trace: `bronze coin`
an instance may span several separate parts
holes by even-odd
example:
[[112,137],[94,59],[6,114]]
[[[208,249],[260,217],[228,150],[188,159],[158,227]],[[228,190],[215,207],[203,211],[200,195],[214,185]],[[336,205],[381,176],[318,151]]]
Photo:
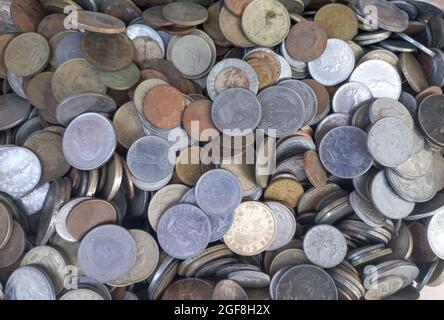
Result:
[[6,1],[2,1],[2,6],[9,4],[10,16],[13,22],[18,28],[22,32],[36,32],[38,28],[40,22],[46,14],[43,9],[39,1],[31,0],[8,0]]
[[273,75],[273,83],[277,83],[279,81],[281,73],[281,68],[279,60],[276,56],[269,52],[265,51],[255,51],[251,53],[246,57],[246,61],[253,59],[260,59],[265,61],[270,67],[272,71]]
[[290,56],[297,60],[307,62],[312,61],[320,57],[326,48],[328,38],[326,31],[316,23],[311,21],[303,21],[293,26],[290,31],[285,44],[288,52]]
[[66,17],[66,15],[62,14],[51,14],[42,19],[44,20],[42,20],[39,25],[37,32],[47,39],[48,40],[49,40],[55,35],[58,33],[66,30],[64,24]]
[[142,16],[145,22],[149,25],[155,27],[161,27],[170,26],[175,24],[165,19],[163,15],[163,6],[159,5],[161,6],[154,6],[147,9],[143,12]]
[[8,268],[15,264],[22,256],[25,250],[26,244],[26,236],[24,230],[18,222],[14,221],[13,224],[13,228],[11,236],[8,242],[0,251],[0,269]]
[[164,30],[169,33],[175,35],[187,35],[192,33],[196,30],[196,26],[190,26],[184,27],[186,26],[170,25],[172,26],[167,26],[163,27]]
[[132,42],[134,46],[134,62],[139,66],[143,66],[146,61],[154,59],[163,59],[162,49],[156,41],[151,38],[147,37],[136,37]]
[[47,110],[39,110],[39,117],[41,121],[44,126],[58,125],[59,124],[57,119],[56,118],[53,113],[52,113]]
[[245,9],[253,0],[225,0],[224,2],[224,6],[233,14],[237,16],[242,16],[242,14]]
[[5,52],[7,47],[9,43],[15,36],[14,34],[3,34],[5,35],[0,35],[0,78],[5,79],[7,78],[7,70],[4,59]]
[[316,96],[318,105],[316,116],[315,120],[322,120],[318,118],[328,114],[327,109],[329,109],[330,101],[331,101],[329,91],[328,93],[328,88],[324,86],[315,80],[311,79],[307,79],[303,81],[312,88]]
[[142,11],[132,1],[124,0],[104,0],[101,5],[101,9],[100,11],[106,14],[110,15],[119,19],[128,25],[134,20],[142,15]]
[[157,79],[165,81],[167,83],[169,82],[168,78],[161,72],[157,70],[151,69],[144,69],[146,70],[141,70],[141,82],[151,79]]
[[437,258],[433,252],[431,248],[427,239],[427,228],[423,224],[418,222],[414,222],[408,226],[413,238],[413,249],[412,253],[411,258],[414,263],[430,263],[436,260]]
[[263,90],[262,89],[271,85],[275,83],[274,79],[273,78],[273,71],[269,64],[264,60],[260,59],[250,59],[246,61],[255,71],[258,77],[259,85],[259,90]]
[[338,38],[347,41],[351,40],[358,32],[358,25],[359,25],[357,17],[355,13],[352,9],[347,6],[340,4],[335,3],[324,6],[318,11],[315,16],[314,21],[315,22],[326,31],[328,38]]
[[183,124],[184,128],[191,137],[196,140],[205,142],[213,139],[219,135],[219,131],[217,129],[214,124],[211,116],[212,102],[207,99],[203,99],[192,102],[186,109],[183,114]]
[[436,86],[431,86],[427,88],[420,92],[416,95],[416,99],[419,105],[425,98],[426,98],[431,95],[441,95],[443,94],[443,90],[440,87]]
[[51,85],[53,74],[52,72],[43,72],[33,77],[29,82],[25,90],[27,96],[29,100],[33,106],[39,109],[47,109],[46,102],[46,93],[51,90]]
[[146,61],[141,68],[142,70],[147,69],[151,69],[156,70],[160,72],[165,75],[168,79],[168,82],[173,86],[177,88],[179,82],[181,78],[180,74],[172,62],[162,59],[151,59],[153,60]]
[[171,284],[165,291],[162,296],[162,300],[211,300],[212,295],[214,287],[212,283],[208,281],[196,278],[184,278],[186,279],[179,280]]
[[199,146],[191,146],[181,152],[176,161],[176,174],[180,181],[184,184],[190,186],[195,186],[203,173],[200,159],[202,150]]
[[169,129],[173,129],[180,125],[182,119],[182,115],[185,108],[185,97],[180,91],[171,86],[161,85],[150,90],[144,99],[144,114],[149,122],[158,128]]
[[[67,19],[73,21],[74,25],[77,25],[79,29],[83,29],[87,31],[106,34],[118,34],[126,31],[125,23],[119,19],[109,15],[103,13],[87,11],[78,11],[70,14]],[[76,19],[75,22],[72,20]]]
[[125,34],[115,34],[110,35],[91,32],[86,32],[82,37],[82,48],[88,61],[100,69],[110,71],[122,70],[132,62],[134,53],[133,44]]
[[314,151],[309,151],[304,154],[305,166],[305,171],[310,182],[316,188],[320,188],[326,185],[328,177],[326,172],[320,161],[318,154]]
[[117,214],[116,210],[112,204],[106,201],[98,199],[92,199],[81,203],[73,208],[67,218],[67,224],[68,230],[74,238],[81,240],[89,231],[98,226],[108,224],[115,224],[117,220]]

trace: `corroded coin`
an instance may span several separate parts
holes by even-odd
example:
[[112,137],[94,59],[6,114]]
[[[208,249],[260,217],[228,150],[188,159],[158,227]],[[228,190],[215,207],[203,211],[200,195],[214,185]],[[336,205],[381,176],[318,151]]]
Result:
[[26,94],[29,100],[33,106],[39,109],[47,109],[46,97],[46,93],[51,90],[51,85],[53,74],[53,72],[42,72],[35,76],[30,80],[26,89]]
[[425,75],[422,67],[418,61],[412,53],[403,52],[400,56],[400,65],[404,75],[409,84],[414,91],[418,93],[424,90],[428,87],[428,82]]
[[162,11],[164,18],[176,24],[182,26],[193,26],[201,24],[208,19],[208,12],[206,8],[200,5],[195,3],[185,2],[175,2],[164,6]]
[[101,79],[106,86],[111,89],[116,90],[122,91],[127,90],[131,88],[139,82],[141,74],[138,68],[135,63],[130,63],[129,65],[122,69],[115,71],[105,71],[101,70],[99,71]]
[[274,238],[277,230],[276,221],[272,211],[267,206],[257,202],[243,202],[235,211],[234,220],[231,227],[223,239],[226,245],[235,253],[246,256],[252,256],[258,254],[266,249],[270,245]]
[[12,227],[12,232],[10,236],[9,241],[0,250],[0,268],[8,268],[14,265],[22,256],[25,250],[26,242],[26,236],[25,232],[21,226],[18,222],[14,221]]
[[298,23],[292,27],[285,42],[286,48],[291,57],[297,60],[308,62],[319,58],[327,46],[327,34],[323,28],[315,22],[307,21],[303,21]]

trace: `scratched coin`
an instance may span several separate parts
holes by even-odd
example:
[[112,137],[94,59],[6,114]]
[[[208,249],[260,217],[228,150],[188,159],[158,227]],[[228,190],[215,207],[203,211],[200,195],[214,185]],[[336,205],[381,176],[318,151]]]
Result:
[[113,155],[116,147],[116,137],[114,129],[111,122],[105,117],[95,113],[87,113],[79,116],[68,125],[63,138],[63,151],[67,161],[73,166],[81,170],[91,170],[99,168],[107,162]]

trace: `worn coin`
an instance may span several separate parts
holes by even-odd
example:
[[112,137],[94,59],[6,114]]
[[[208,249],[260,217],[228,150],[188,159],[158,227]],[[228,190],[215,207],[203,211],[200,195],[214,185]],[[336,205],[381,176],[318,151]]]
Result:
[[444,214],[441,212],[433,216],[429,222],[427,228],[427,238],[430,246],[433,252],[442,260],[444,256],[442,240],[442,227],[444,219]]
[[408,201],[415,202],[426,202],[432,199],[435,195],[437,191],[437,181],[436,176],[433,170],[428,173],[424,176],[416,179],[406,179],[398,175],[392,170],[387,170],[386,173],[388,180],[390,184],[397,193],[404,199]]
[[329,38],[337,38],[342,40],[347,41],[351,40],[358,32],[358,20],[355,14],[352,9],[344,5],[340,4],[329,4],[322,7],[316,14],[314,18],[314,22],[318,24],[326,33]]
[[162,296],[162,300],[176,300],[174,301],[183,300],[191,301],[200,300],[210,300],[213,293],[213,289],[214,285],[210,282],[205,280],[193,278],[188,278],[179,280],[170,285],[165,291]]
[[116,112],[113,119],[113,123],[117,139],[120,145],[128,149],[130,148],[133,143],[144,136],[143,126],[136,108],[133,102],[129,102],[119,108]]
[[282,202],[291,208],[295,208],[304,191],[302,185],[298,182],[292,178],[280,178],[273,181],[271,181],[264,193],[264,199],[271,201],[278,201]]
[[5,288],[5,300],[55,300],[56,298],[54,287],[47,273],[39,268],[32,266],[26,266],[17,269],[12,273],[7,282]]
[[164,6],[162,12],[165,19],[174,23],[181,26],[193,26],[201,24],[205,22],[208,18],[208,12],[206,8],[196,3],[184,2],[175,2]]
[[279,249],[287,245],[293,238],[296,232],[297,225],[296,220],[293,212],[289,208],[282,204],[278,202],[271,202],[269,201],[265,203],[272,211],[276,220],[277,226],[276,237],[266,250],[271,251]]
[[25,121],[29,114],[31,109],[30,103],[24,99],[12,93],[0,96],[0,116],[0,130],[6,130],[14,127]]
[[441,132],[443,127],[441,121],[444,110],[444,95],[432,95],[423,100],[419,106],[418,111],[418,117],[419,125],[422,131],[426,136],[429,140],[430,139],[432,142],[444,147],[444,137]]
[[308,62],[319,58],[327,46],[327,34],[323,28],[315,22],[309,21],[303,21],[298,23],[291,28],[285,43],[287,51],[291,57],[297,60]]
[[214,289],[212,296],[212,300],[221,300],[219,301],[227,300],[231,300],[235,301],[242,300],[248,300],[248,296],[242,287],[234,281],[226,279],[228,280],[222,280],[217,283]]
[[119,19],[110,15],[98,12],[86,11],[76,11],[69,14],[67,18],[70,22],[73,27],[80,29],[86,30],[91,32],[109,34],[117,34],[125,32],[125,23]]
[[253,47],[255,44],[250,41],[245,35],[241,25],[241,17],[236,16],[228,10],[223,6],[219,14],[219,22],[221,31],[226,39],[235,45],[242,48],[246,48]]

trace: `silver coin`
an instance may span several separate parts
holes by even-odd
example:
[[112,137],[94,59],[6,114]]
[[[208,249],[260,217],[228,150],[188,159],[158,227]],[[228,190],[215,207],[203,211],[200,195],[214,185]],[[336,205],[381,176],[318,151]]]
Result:
[[153,191],[151,192],[157,191],[166,186],[171,180],[173,176],[173,172],[170,173],[170,174],[163,179],[155,182],[153,183],[148,183],[138,179],[136,177],[132,176],[133,183],[136,187],[144,191]]
[[277,55],[278,58],[280,63],[281,69],[279,80],[289,79],[292,78],[292,70],[290,65],[285,58],[280,55]]
[[86,275],[102,283],[110,283],[123,278],[135,265],[137,257],[137,246],[135,241],[129,232],[121,227],[112,225],[105,225],[96,228],[89,232],[81,241],[78,254],[79,267]]
[[444,111],[444,95],[431,95],[423,100],[420,105],[418,109],[418,119],[419,125],[423,133],[424,133],[428,140],[440,146],[444,146],[444,138],[443,129],[444,127],[442,122]]
[[152,28],[146,25],[142,24],[131,24],[133,25],[129,25],[126,29],[126,33],[127,37],[131,40],[133,40],[138,37],[148,37],[154,40],[159,46],[161,48],[162,56],[165,56],[165,46],[163,41],[160,35]]
[[390,37],[391,35],[391,31],[379,30],[375,30],[377,31],[363,33],[358,35],[353,38],[353,41],[357,42],[361,45],[366,45],[376,43],[384,40]]
[[415,202],[426,202],[430,200],[434,197],[437,192],[437,181],[436,176],[433,170],[432,170],[424,176],[417,179],[405,179],[398,175],[392,170],[387,170],[386,173],[388,180],[390,184],[397,193],[404,199],[408,201]]
[[[370,274],[365,277],[363,283],[365,288],[369,290],[375,286],[380,280],[389,276],[399,276],[402,278],[403,282],[401,289],[406,287],[412,283],[419,275],[419,269],[414,265],[410,263],[402,261],[390,261],[386,263],[382,263],[374,268],[375,272]],[[380,266],[385,265],[382,267]]]
[[369,126],[371,125],[371,121],[369,117],[369,114],[370,104],[366,103],[365,104],[357,108],[355,112],[354,112],[351,120],[351,124],[365,131],[366,131]]
[[361,176],[353,178],[353,182],[352,182],[356,192],[363,198],[367,201],[369,202],[371,201],[370,188],[370,183],[372,179],[374,176],[378,171],[375,167],[372,167],[371,169]]
[[59,299],[59,300],[78,301],[87,301],[104,300],[104,299],[100,294],[93,290],[85,288],[81,288],[83,289],[77,289],[69,291],[63,294]]
[[275,296],[277,300],[338,300],[338,295],[335,283],[329,275],[323,270],[315,266],[307,265],[302,265],[289,268],[284,274],[279,276],[275,291],[276,294],[271,294],[272,297]]
[[345,239],[341,232],[333,226],[327,225],[320,225],[311,228],[304,236],[303,245],[304,251],[308,259],[314,264],[322,268],[332,268],[340,264],[344,260],[347,253],[347,244]]
[[40,181],[42,170],[40,162],[36,155],[31,151],[25,148],[11,146],[0,148],[0,191],[4,192],[15,198],[20,198],[28,194],[37,186]]
[[329,86],[336,85],[346,80],[352,72],[355,65],[355,56],[353,50],[345,41],[338,39],[328,39],[326,49],[320,57],[308,63],[309,71],[313,79],[324,85]]
[[431,50],[425,46],[408,35],[407,34],[398,32],[397,35],[423,52],[431,57],[435,57],[435,53]]
[[414,154],[404,163],[393,169],[396,173],[405,178],[409,179],[415,179],[423,176],[427,174],[431,170],[434,163],[433,158],[434,160],[434,154],[430,147],[426,146],[419,152]]
[[31,106],[29,102],[20,97],[15,94],[0,95],[0,131],[6,130],[15,127],[27,119],[29,114],[31,110]]
[[429,80],[430,85],[435,85],[440,87],[444,87],[444,80],[442,76],[442,75],[444,68],[444,52],[441,50],[437,49],[433,49],[431,50],[435,53],[435,57],[433,57],[432,62],[433,63],[432,68],[432,74]]
[[87,113],[79,116],[68,125],[63,138],[63,150],[66,160],[74,167],[81,170],[91,170],[96,169],[104,165],[113,156],[117,143],[116,135],[112,123],[105,117],[95,113]]
[[12,273],[7,282],[5,288],[5,300],[56,300],[56,293],[49,277],[44,271],[39,268],[32,266],[26,266],[17,269]]
[[222,91],[215,99],[211,111],[213,122],[218,129],[225,134],[231,136],[243,136],[247,135],[256,129],[261,120],[262,114],[262,110],[261,105],[257,97],[247,89],[239,88],[232,88]]
[[25,196],[17,200],[20,207],[24,209],[25,213],[29,216],[33,215],[39,212],[42,208],[46,197],[50,187],[50,183],[43,183],[35,188],[32,192]]
[[211,224],[209,219],[203,211],[197,207],[186,204],[181,204],[167,210],[160,220],[158,226],[157,232],[159,244],[166,253],[171,256],[183,260],[196,257],[203,252],[209,243],[211,235]]
[[33,134],[39,131],[44,129],[44,127],[39,117],[34,117],[21,124],[15,131],[14,144],[22,146],[29,137]]
[[269,289],[270,296],[272,300],[277,300],[277,287],[281,278],[291,267],[292,266],[287,266],[282,268],[273,274],[270,284]]
[[369,111],[369,116],[372,123],[387,117],[392,117],[397,118],[401,120],[411,129],[415,127],[413,118],[411,114],[405,106],[398,101],[391,98],[379,98],[374,101],[371,105]]
[[277,167],[274,174],[288,173],[294,176],[298,182],[304,182],[308,181],[308,180],[305,169],[305,163],[304,156],[302,154],[294,156],[282,161]]
[[372,203],[367,201],[363,198],[355,191],[350,194],[350,203],[353,209],[360,219],[368,225],[373,228],[381,227],[387,222],[387,218],[375,208]]
[[408,216],[413,210],[415,206],[415,202],[410,202],[403,199],[393,190],[386,178],[384,171],[380,171],[371,181],[370,190],[372,202],[375,208],[385,216],[388,218],[393,219],[399,220],[404,218]]
[[369,60],[357,66],[351,75],[349,80],[353,82],[358,82],[362,83],[368,87],[372,93],[374,98],[388,97],[398,100],[401,93],[401,78],[397,70],[390,63],[380,60]]
[[233,214],[229,214],[225,216],[219,217],[215,217],[209,216],[211,225],[211,235],[210,242],[212,243],[218,241],[224,237],[231,227],[234,221],[234,211]]
[[80,198],[74,199],[69,202],[62,207],[61,208],[58,213],[55,222],[55,228],[57,233],[60,237],[66,241],[71,242],[76,242],[79,240],[73,236],[68,230],[67,223],[67,219],[73,208],[79,204],[87,200],[92,199],[89,197]]
[[358,107],[367,102],[371,100],[373,97],[372,93],[369,88],[365,85],[361,83],[357,82],[350,82],[340,87],[336,92],[334,96],[332,101],[332,105],[333,111],[339,113],[352,114],[356,111]]
[[212,300],[226,301],[231,300],[235,301],[242,300],[248,300],[248,296],[240,285],[235,282],[231,280],[220,280],[216,285],[213,292]]
[[65,35],[57,44],[53,52],[54,56],[51,61],[51,66],[56,69],[61,65],[69,60],[79,58],[85,58],[84,52],[83,52],[81,44],[82,34],[81,32],[70,32]]
[[375,122],[370,128],[368,135],[368,142],[367,144],[369,152],[378,163],[386,167],[396,167],[406,162],[413,153],[414,147],[414,143],[412,131],[399,118],[387,117]]
[[269,275],[259,271],[242,270],[240,271],[233,272],[228,275],[228,279],[234,281],[240,285],[244,288],[260,288],[267,287],[270,283],[270,277]]
[[182,197],[180,200],[180,204],[189,204],[193,205],[198,206],[195,193],[195,188],[190,188]]
[[301,136],[292,136],[285,140],[277,146],[276,153],[276,161],[279,165],[283,161],[292,157],[300,154],[304,154],[308,151],[316,151],[316,147],[313,141],[307,137]]
[[432,217],[429,222],[427,228],[427,239],[430,247],[437,257],[444,260],[444,240],[442,236],[444,227],[444,212],[439,212]]
[[217,217],[222,217],[233,214],[235,210],[241,202],[242,198],[242,189],[240,181],[235,175],[228,171],[220,169],[212,170],[204,174],[199,180],[197,184],[195,193],[197,202],[203,211],[210,216]]
[[433,216],[441,212],[443,207],[444,207],[444,193],[438,193],[435,197],[427,202],[423,203],[418,203],[415,207],[411,215],[405,218],[406,221],[423,219],[426,218]]
[[343,126],[348,126],[351,122],[351,116],[348,114],[335,113],[329,115],[322,120],[318,125],[315,132],[315,141],[320,142],[325,135],[329,132],[335,128]]
[[57,105],[56,112],[56,117],[59,123],[65,126],[68,126],[72,120],[73,120],[81,114],[93,112],[98,113],[107,113],[112,114],[117,109],[117,105],[111,97],[105,95],[94,93],[78,93],[64,99]]
[[315,120],[318,109],[318,103],[316,94],[313,90],[309,85],[302,81],[292,79],[284,80],[279,82],[278,86],[286,87],[294,91],[301,97],[305,107],[305,118],[303,122],[302,127],[313,124],[314,119]]
[[24,99],[28,100],[28,98],[25,92],[24,86],[24,82],[25,78],[24,77],[20,77],[8,71],[7,75],[7,79],[10,86],[14,93],[18,95],[20,97]]
[[207,78],[207,88],[208,96],[213,100],[221,93],[216,87],[216,81],[223,81],[224,89],[236,87],[236,82],[232,83],[230,77],[224,76],[227,78],[222,80],[218,79],[219,75],[223,72],[230,72],[241,73],[243,77],[247,78],[249,85],[249,89],[252,93],[256,95],[259,89],[259,81],[256,73],[254,69],[246,62],[241,59],[225,59],[215,65],[211,70]]
[[408,92],[402,91],[399,100],[399,102],[407,108],[413,117],[415,117],[417,113],[418,104],[416,98]]
[[293,212],[289,208],[282,204],[278,202],[264,202],[272,211],[276,219],[277,227],[276,236],[266,250],[271,251],[279,249],[287,245],[293,238],[296,232],[297,227],[296,220]]

